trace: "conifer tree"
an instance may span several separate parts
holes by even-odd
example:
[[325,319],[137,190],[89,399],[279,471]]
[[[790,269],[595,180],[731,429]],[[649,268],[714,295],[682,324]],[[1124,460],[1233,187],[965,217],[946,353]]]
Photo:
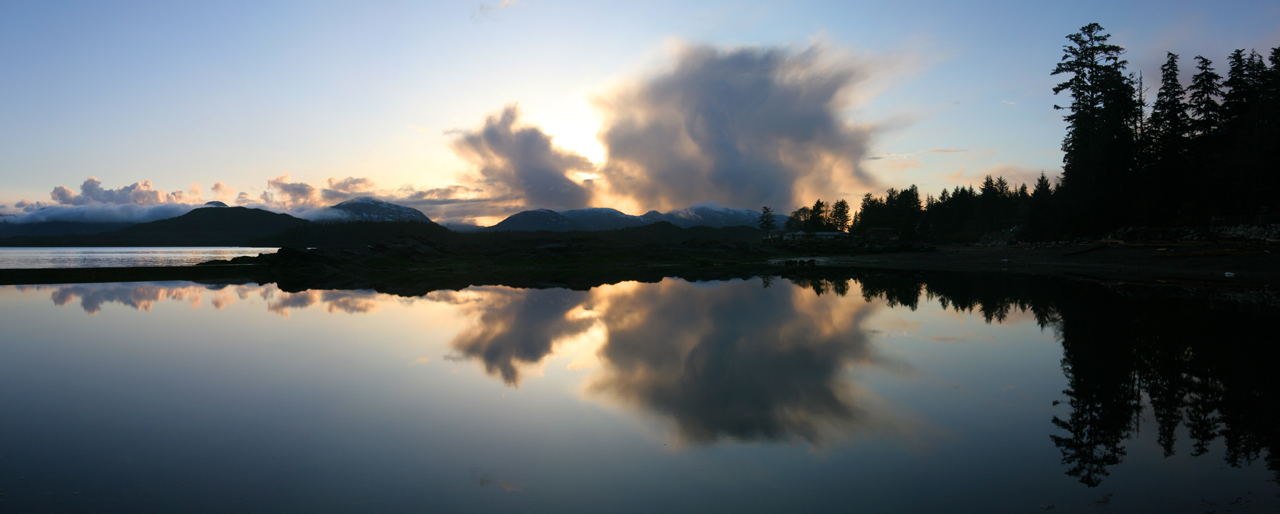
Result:
[[1220,126],[1221,106],[1218,101],[1222,96],[1221,83],[1222,77],[1212,69],[1212,61],[1202,56],[1196,56],[1197,66],[1197,72],[1192,78],[1192,83],[1187,89],[1189,99],[1188,104],[1192,117],[1190,122],[1192,131],[1196,136],[1201,137],[1210,135]]
[[850,221],[849,206],[847,200],[841,199],[834,204],[830,217],[832,227],[838,231],[844,231],[848,229]]
[[1133,175],[1136,150],[1135,132],[1142,113],[1132,78],[1124,73],[1127,62],[1121,59],[1122,48],[1107,42],[1110,37],[1099,24],[1092,23],[1066,38],[1073,44],[1064,46],[1064,55],[1051,75],[1068,74],[1068,79],[1054,87],[1054,94],[1068,92],[1073,100],[1069,107],[1054,106],[1071,112],[1063,118],[1069,123],[1062,147],[1064,152],[1063,191],[1064,199],[1072,204],[1078,231],[1094,232],[1123,223],[1125,214],[1123,199],[1129,196],[1139,183]]
[[766,236],[771,234],[771,232],[777,228],[773,210],[767,206],[762,207],[761,215],[759,218],[759,228],[766,233]]
[[1167,56],[1167,61],[1161,68],[1161,86],[1151,112],[1151,128],[1154,136],[1152,140],[1156,146],[1156,152],[1162,161],[1183,154],[1187,149],[1185,140],[1190,130],[1187,113],[1188,107],[1184,102],[1185,93],[1179,81],[1178,55],[1169,52]]

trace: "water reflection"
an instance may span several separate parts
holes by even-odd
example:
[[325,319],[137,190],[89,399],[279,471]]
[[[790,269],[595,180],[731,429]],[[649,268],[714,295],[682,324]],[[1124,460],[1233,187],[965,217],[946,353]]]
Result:
[[1214,440],[1223,438],[1226,462],[1235,468],[1262,459],[1280,481],[1280,425],[1275,406],[1280,397],[1280,381],[1275,380],[1269,342],[1274,337],[1275,297],[1270,294],[1209,296],[1203,293],[1181,297],[1138,290],[1115,290],[1083,283],[994,276],[934,275],[925,280],[919,276],[898,275],[863,278],[863,292],[882,295],[907,306],[915,306],[911,290],[923,291],[924,296],[961,311],[977,311],[989,322],[1000,322],[1014,310],[1032,313],[1041,327],[1054,330],[1063,348],[1061,367],[1070,387],[1063,391],[1067,412],[1050,420],[1058,430],[1049,437],[1061,453],[1067,474],[1094,488],[1127,456],[1126,444],[1140,431],[1147,404],[1153,412],[1158,443],[1166,457],[1177,454],[1177,426],[1186,424],[1191,441],[1191,456],[1203,455]]
[[183,281],[173,282],[73,284],[67,285],[35,285],[13,286],[19,291],[43,292],[48,290],[55,305],[65,306],[77,301],[85,313],[98,314],[106,304],[118,304],[138,311],[149,312],[158,304],[167,302],[186,303],[192,308],[199,308],[207,299],[214,310],[221,310],[234,303],[256,297],[266,301],[268,311],[287,318],[294,312],[319,305],[330,313],[364,314],[377,311],[382,302],[412,303],[414,299],[380,294],[370,290],[320,291],[285,292],[273,284],[201,284]]
[[1280,479],[1280,425],[1275,407],[1280,391],[1269,356],[1276,312],[1274,299],[1166,295],[1080,283],[1002,276],[879,273],[845,277],[768,278],[707,284],[668,279],[656,284],[625,283],[582,290],[487,287],[432,292],[410,299],[363,290],[285,292],[273,285],[168,283],[31,286],[19,290],[48,292],[57,306],[74,304],[93,315],[112,303],[147,312],[162,302],[185,303],[197,309],[206,301],[216,309],[256,297],[280,316],[315,307],[330,313],[369,314],[387,302],[434,302],[452,305],[468,316],[469,323],[450,340],[448,359],[474,362],[508,387],[520,387],[529,370],[566,351],[587,349],[590,371],[582,386],[589,397],[630,407],[670,421],[681,442],[706,445],[722,441],[776,441],[794,439],[822,445],[862,428],[892,426],[891,418],[873,408],[847,371],[861,366],[902,370],[909,365],[879,357],[867,322],[876,312],[896,308],[914,310],[931,301],[953,312],[975,313],[990,324],[1028,315],[1062,344],[1061,370],[1068,386],[1054,401],[1058,411],[1044,422],[1048,440],[1059,451],[1064,472],[1090,487],[1099,486],[1128,456],[1128,446],[1144,429],[1153,430],[1163,455],[1204,455],[1220,439],[1226,464],[1239,467],[1260,461]]
[[673,280],[654,287],[637,288],[615,297],[600,318],[608,330],[608,340],[598,353],[606,365],[603,373],[590,384],[589,389],[673,418],[686,441],[708,443],[725,438],[740,440],[779,440],[795,435],[815,444],[867,419],[867,412],[855,403],[855,388],[839,374],[854,363],[871,361],[873,357],[862,323],[874,308],[866,303],[818,297],[796,288],[779,294],[762,288],[758,282],[731,282],[711,288]]
[[499,376],[506,384],[517,385],[521,379],[520,366],[539,362],[552,353],[554,341],[582,333],[594,323],[589,317],[568,317],[569,312],[587,303],[591,296],[588,292],[559,289],[541,290],[518,290],[503,288],[483,288],[473,291],[481,297],[469,305],[479,312],[479,317],[472,325],[454,339],[451,346],[459,353],[451,359],[477,359],[483,363],[487,372]]

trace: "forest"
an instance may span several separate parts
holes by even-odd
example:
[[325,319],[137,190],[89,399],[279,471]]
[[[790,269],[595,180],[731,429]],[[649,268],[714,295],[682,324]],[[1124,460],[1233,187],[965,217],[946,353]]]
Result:
[[1280,188],[1280,47],[1271,49],[1266,58],[1256,51],[1239,49],[1227,56],[1226,76],[1219,75],[1210,59],[1197,54],[1188,85],[1180,81],[1180,55],[1168,52],[1154,97],[1141,75],[1128,71],[1123,47],[1109,43],[1110,36],[1095,22],[1068,36],[1062,59],[1050,73],[1063,78],[1053,91],[1071,102],[1054,108],[1064,111],[1067,128],[1061,147],[1064,153],[1062,177],[1052,182],[1042,174],[1035,184],[1009,184],[1004,178],[987,176],[977,189],[970,185],[923,196],[916,186],[887,190],[883,197],[867,193],[854,213],[843,199],[830,206],[821,200],[792,212],[784,231],[846,231],[860,235],[872,228],[894,229],[903,239],[948,242],[976,241],[990,232],[1015,230],[1021,239],[1038,240],[1094,236],[1122,227],[1201,227],[1225,224],[1263,224],[1280,222],[1272,208]]

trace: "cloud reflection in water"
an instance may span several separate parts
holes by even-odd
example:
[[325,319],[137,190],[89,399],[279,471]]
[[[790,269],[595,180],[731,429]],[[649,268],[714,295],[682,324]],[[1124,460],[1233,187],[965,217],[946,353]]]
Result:
[[569,346],[562,343],[581,338],[594,339],[594,366],[584,383],[587,395],[603,401],[637,407],[671,421],[681,442],[703,445],[725,439],[743,441],[800,439],[818,445],[872,422],[867,410],[859,406],[857,389],[841,374],[855,364],[877,364],[862,323],[880,306],[853,295],[821,294],[826,291],[847,292],[846,283],[817,289],[808,284],[765,287],[759,279],[702,285],[669,278],[657,284],[627,283],[585,290],[478,287],[456,292],[440,290],[418,298],[402,298],[364,290],[283,292],[273,285],[203,285],[186,282],[36,286],[24,289],[49,289],[56,305],[66,305],[78,298],[86,313],[97,313],[106,303],[118,303],[144,312],[163,301],[186,301],[198,308],[204,295],[212,296],[215,309],[258,295],[269,311],[287,318],[293,312],[319,305],[330,313],[371,313],[383,302],[431,301],[454,305],[468,317],[470,322],[451,339],[449,360],[476,360],[487,372],[512,388],[521,385],[522,369],[543,364]]

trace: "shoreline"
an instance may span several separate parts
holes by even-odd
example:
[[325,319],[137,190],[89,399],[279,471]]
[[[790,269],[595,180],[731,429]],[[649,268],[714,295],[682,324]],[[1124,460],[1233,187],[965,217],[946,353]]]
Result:
[[[469,255],[438,256],[429,262],[391,262],[375,267],[358,264],[316,267],[311,262],[287,263],[256,258],[242,258],[233,263],[161,267],[0,269],[0,285],[161,281],[247,280],[278,283],[290,289],[333,288],[372,288],[406,292],[426,288],[462,289],[470,285],[509,285],[515,287],[579,287],[632,280],[649,282],[668,277],[703,280],[797,275],[801,276],[874,270],[910,272],[943,272],[1028,275],[1113,284],[1204,289],[1273,291],[1280,285],[1280,253],[1275,246],[1243,243],[1213,243],[1098,241],[1074,244],[1026,244],[1003,247],[941,246],[936,251],[847,255],[828,255],[796,253],[722,255],[663,262],[607,262],[594,255],[589,259],[562,258],[553,262],[500,262]],[[814,265],[782,264],[817,259]]]

